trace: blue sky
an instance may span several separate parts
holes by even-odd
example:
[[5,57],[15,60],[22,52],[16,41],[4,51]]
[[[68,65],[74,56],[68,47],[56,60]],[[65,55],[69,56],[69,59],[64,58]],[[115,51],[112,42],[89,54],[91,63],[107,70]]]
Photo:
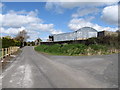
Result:
[[101,2],[103,3],[97,2],[93,3],[87,2],[86,3],[82,2],[77,3],[73,2],[72,3],[68,2],[33,2],[5,2],[0,4],[1,9],[2,7],[2,12],[0,15],[2,23],[1,31],[3,36],[8,35],[9,35],[14,37],[20,31],[24,29],[27,31],[29,36],[30,36],[29,41],[31,41],[37,39],[38,37],[43,39],[45,42],[46,40],[50,34],[56,34],[68,32],[71,32],[83,27],[87,26],[92,27],[99,31],[105,30],[110,31],[115,31],[118,29],[117,25],[118,27],[117,21],[118,23],[118,10],[117,12],[118,6],[116,0],[115,2],[108,3],[110,2]]

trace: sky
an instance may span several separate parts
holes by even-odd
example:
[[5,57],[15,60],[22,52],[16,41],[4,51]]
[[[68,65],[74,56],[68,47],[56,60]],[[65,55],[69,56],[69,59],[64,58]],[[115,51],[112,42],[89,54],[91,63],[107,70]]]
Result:
[[48,39],[49,35],[54,34],[64,33],[71,32],[75,31],[83,27],[91,27],[97,30],[98,31],[104,31],[102,30],[110,31],[114,31],[118,30],[118,19],[119,21],[118,14],[118,0],[112,0],[112,2],[75,2],[72,0],[73,2],[61,2],[58,0],[60,2],[4,2],[0,3],[0,8],[2,9],[0,13],[0,22],[3,22],[0,24],[1,26],[1,30],[2,36],[10,36],[15,37],[19,31],[25,30],[29,33],[27,34],[31,37],[27,40],[29,41],[33,41],[38,38],[40,38],[44,41],[46,41]]

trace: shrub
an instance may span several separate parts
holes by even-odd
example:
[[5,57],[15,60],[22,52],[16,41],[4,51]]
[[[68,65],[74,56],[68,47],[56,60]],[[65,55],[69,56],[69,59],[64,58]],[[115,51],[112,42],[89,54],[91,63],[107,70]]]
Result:
[[90,47],[90,48],[97,51],[98,50],[107,50],[107,47],[102,45],[93,44],[88,46]]

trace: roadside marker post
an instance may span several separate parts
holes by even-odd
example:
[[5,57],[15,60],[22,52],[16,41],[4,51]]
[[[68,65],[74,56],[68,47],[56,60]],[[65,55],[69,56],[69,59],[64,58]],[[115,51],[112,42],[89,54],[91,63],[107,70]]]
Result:
[[2,58],[1,56],[2,60],[4,56],[4,49],[2,47]]

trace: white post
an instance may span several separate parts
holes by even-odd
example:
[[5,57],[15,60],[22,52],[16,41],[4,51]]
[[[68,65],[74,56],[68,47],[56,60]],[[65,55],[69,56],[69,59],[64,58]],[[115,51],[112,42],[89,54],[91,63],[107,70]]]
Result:
[[7,56],[7,48],[5,48],[5,56]]
[[2,60],[4,56],[4,49],[2,47]]

